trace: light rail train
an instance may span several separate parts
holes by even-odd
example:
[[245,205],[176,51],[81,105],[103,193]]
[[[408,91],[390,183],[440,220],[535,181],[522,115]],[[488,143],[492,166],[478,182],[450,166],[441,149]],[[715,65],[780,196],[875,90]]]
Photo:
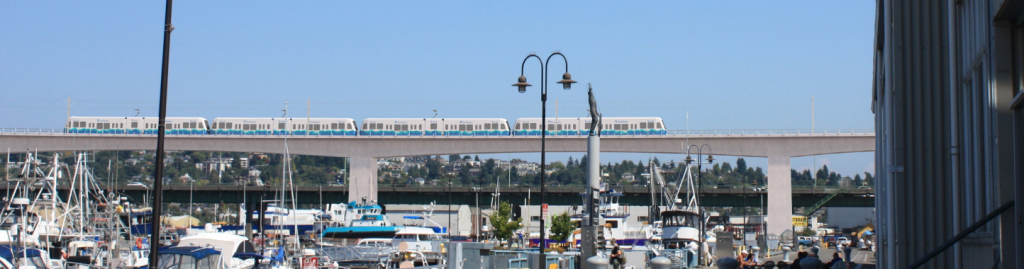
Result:
[[[167,117],[165,123],[165,135],[240,135],[267,136],[282,135],[391,137],[396,136],[446,136],[450,137],[469,136],[540,136],[543,128],[540,118],[519,118],[514,121],[514,125],[504,118],[368,118],[363,120],[361,125],[351,118],[264,118],[218,117],[210,121],[201,117]],[[88,117],[74,116],[69,118],[64,127],[65,133],[96,134],[120,134],[125,135],[154,134],[158,132],[158,117]],[[667,135],[666,129],[661,117],[605,117],[602,122],[601,135]],[[590,118],[550,118],[545,121],[547,125],[546,136],[585,136],[590,134]]]

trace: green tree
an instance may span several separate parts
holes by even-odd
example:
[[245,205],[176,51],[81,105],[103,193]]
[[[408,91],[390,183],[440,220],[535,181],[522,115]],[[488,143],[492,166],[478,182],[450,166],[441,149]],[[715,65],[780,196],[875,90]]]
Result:
[[551,233],[550,238],[555,241],[562,242],[569,238],[571,234],[576,228],[574,224],[571,220],[567,212],[562,213],[553,216],[551,220],[551,227],[550,229]]
[[503,240],[507,242],[512,239],[513,232],[522,228],[522,218],[514,219],[511,218],[511,205],[504,201],[500,203],[498,210],[491,215],[489,219],[492,227],[493,234],[499,241]]

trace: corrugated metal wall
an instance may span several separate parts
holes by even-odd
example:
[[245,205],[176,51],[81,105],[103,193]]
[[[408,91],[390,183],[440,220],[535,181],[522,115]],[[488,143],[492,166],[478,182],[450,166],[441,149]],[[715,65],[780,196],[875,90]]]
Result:
[[[881,0],[875,47],[876,55],[873,110],[876,114],[876,129],[879,133],[876,154],[879,189],[875,200],[878,206],[879,268],[902,268],[922,257],[1005,202],[1016,198],[1005,188],[1020,188],[1021,181],[1011,178],[1021,152],[997,142],[1021,140],[1007,129],[1015,126],[1007,103],[1012,95],[1009,74],[1012,68],[1008,61],[1013,58],[1009,27],[1021,27],[1017,16],[1024,16],[1024,9],[1007,7],[1023,5],[1020,1],[937,1]],[[999,262],[1002,268],[1021,268],[1011,256],[1024,242],[1014,242],[1013,220],[1021,220],[1016,215],[1007,213],[1002,221],[990,222],[958,244],[923,266],[923,268],[988,268]],[[997,21],[996,11],[1010,14],[1013,19]]]
[[[892,166],[903,166],[903,172],[891,173],[889,179],[893,184],[891,205],[894,209],[892,221],[895,229],[890,236],[896,236],[895,257],[896,266],[902,268],[940,245],[953,235],[951,207],[953,208],[951,187],[950,152],[951,147],[949,110],[950,106],[949,89],[950,63],[948,41],[949,9],[945,1],[928,1],[896,0],[891,2],[892,82],[891,96],[893,103],[888,120],[893,121],[890,129],[893,149]],[[947,252],[925,264],[925,268],[953,268],[953,253]]]

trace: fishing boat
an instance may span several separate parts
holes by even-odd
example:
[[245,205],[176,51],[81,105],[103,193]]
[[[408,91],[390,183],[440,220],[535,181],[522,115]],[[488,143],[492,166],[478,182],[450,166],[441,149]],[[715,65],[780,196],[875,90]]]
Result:
[[[603,219],[602,232],[609,246],[612,240],[624,248],[629,248],[636,245],[643,245],[649,238],[646,234],[641,225],[629,222],[630,213],[628,209],[628,205],[620,204],[620,200],[623,194],[613,189],[604,192],[606,186],[601,189],[599,196],[600,200],[597,211]],[[580,212],[570,216],[571,221],[575,223],[578,228],[584,217],[589,216],[584,208]],[[584,200],[583,203],[588,202],[586,194],[581,194]],[[540,239],[531,239],[531,243],[537,244]],[[577,237],[575,240],[577,245],[581,242]]]

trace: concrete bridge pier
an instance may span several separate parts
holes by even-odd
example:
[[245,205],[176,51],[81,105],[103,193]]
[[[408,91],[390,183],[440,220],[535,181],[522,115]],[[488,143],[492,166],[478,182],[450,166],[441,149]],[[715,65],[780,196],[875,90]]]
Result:
[[768,154],[767,211],[767,233],[773,234],[781,236],[784,231],[788,229],[792,229],[792,219],[793,209],[792,205],[791,162],[791,156],[783,154]]
[[377,187],[378,169],[377,158],[373,157],[365,157],[355,156],[350,158],[350,172],[347,183],[349,187],[349,201],[354,201],[361,202],[364,196],[368,202],[377,200]]

